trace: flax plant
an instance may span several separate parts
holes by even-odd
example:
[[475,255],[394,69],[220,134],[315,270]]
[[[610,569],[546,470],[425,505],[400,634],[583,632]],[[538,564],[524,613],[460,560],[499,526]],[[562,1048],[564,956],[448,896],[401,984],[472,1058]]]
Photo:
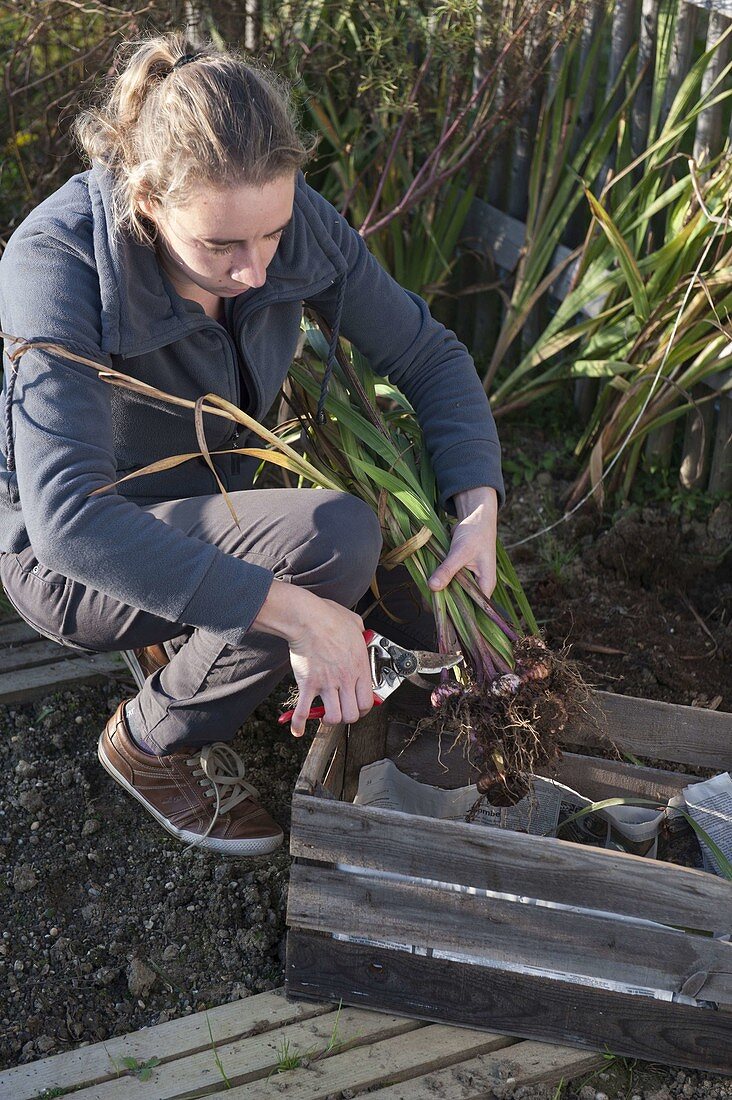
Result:
[[[572,505],[592,486],[600,502],[609,463],[614,462],[610,489],[627,493],[647,434],[694,408],[690,388],[721,367],[727,341],[722,330],[728,318],[730,261],[726,208],[730,169],[727,157],[705,166],[705,181],[688,154],[699,114],[731,97],[729,63],[704,92],[701,79],[719,43],[696,60],[682,83],[664,120],[659,106],[666,88],[663,55],[656,59],[657,82],[650,112],[650,134],[645,148],[633,158],[623,134],[636,86],[631,87],[621,107],[608,119],[601,111],[573,154],[578,106],[596,64],[595,45],[590,51],[574,95],[568,96],[577,43],[565,50],[553,89],[543,107],[532,167],[526,248],[516,274],[512,297],[485,380],[496,416],[529,404],[558,385],[579,377],[600,378],[605,383],[577,451],[587,464],[573,490]],[[535,340],[525,340],[533,310],[552,285],[563,278],[572,263],[569,291]],[[591,220],[584,242],[552,267],[552,257],[580,203],[590,212]],[[602,191],[596,194],[600,167],[612,144],[617,144],[617,167]],[[525,349],[517,365],[494,385],[507,350],[522,337]]]
[[701,417],[699,406],[717,397],[714,391],[696,400],[691,393],[697,385],[717,371],[728,371],[722,391],[732,388],[729,372],[729,320],[732,309],[732,227],[729,214],[732,183],[732,158],[726,154],[705,181],[699,180],[693,160],[688,163],[688,173],[674,187],[676,201],[668,207],[668,235],[657,250],[638,260],[632,247],[632,225],[624,230],[592,196],[593,213],[618,260],[630,298],[621,302],[610,331],[595,330],[588,334],[578,368],[607,380],[575,452],[585,459],[585,467],[573,486],[568,506],[573,506],[591,487],[601,508],[605,479],[610,490],[627,496],[648,434],[688,413]]
[[432,695],[436,726],[462,732],[481,771],[477,790],[497,804],[510,804],[528,790],[527,776],[538,766],[558,759],[560,734],[587,695],[574,666],[546,648],[525,595],[508,556],[499,539],[497,546],[497,584],[492,599],[486,598],[470,573],[462,569],[444,591],[432,592],[427,580],[448,553],[453,518],[442,506],[428,454],[413,408],[396,387],[373,374],[358,352],[338,348],[339,375],[332,378],[324,424],[317,423],[317,407],[330,331],[320,319],[320,331],[308,324],[305,355],[291,367],[286,402],[291,414],[275,431],[285,445],[302,450],[311,464],[367,502],[378,515],[384,536],[385,553],[381,563],[389,569],[403,563],[426,605],[434,611],[440,652],[460,648],[465,658],[462,673],[445,672]]

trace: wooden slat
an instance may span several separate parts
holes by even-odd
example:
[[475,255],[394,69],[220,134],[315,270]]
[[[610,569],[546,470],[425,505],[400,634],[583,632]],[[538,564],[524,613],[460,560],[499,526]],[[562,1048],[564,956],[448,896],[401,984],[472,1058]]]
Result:
[[237,1088],[218,1091],[212,1095],[219,1100],[269,1100],[273,1097],[285,1096],[302,1100],[326,1100],[334,1094],[341,1095],[344,1089],[362,1091],[390,1081],[406,1080],[415,1075],[455,1064],[466,1058],[508,1045],[505,1037],[453,1027],[434,1025],[393,1039],[381,1041],[348,1053],[334,1055],[319,1063]]
[[348,729],[343,787],[343,798],[347,801],[352,801],[357,791],[360,771],[362,767],[384,757],[386,745],[388,704],[372,708],[369,714]]
[[548,1041],[558,1041],[666,1063],[724,1073],[732,1073],[732,1014],[703,1008],[676,1004],[503,970],[497,970],[340,941],[323,942],[323,936],[291,931],[288,937],[287,980],[288,995],[349,1001],[433,1020],[441,1020]]
[[346,743],[345,738],[341,738],[325,775],[323,782],[325,789],[333,794],[336,799],[342,798],[346,753]]
[[553,1085],[562,1081],[566,1084],[570,1079],[602,1066],[605,1061],[603,1055],[576,1048],[566,1047],[532,1041],[523,1041],[498,1052],[482,1055],[446,1069],[408,1080],[408,1092],[403,1085],[390,1085],[369,1093],[369,1100],[467,1100],[484,1100],[493,1095],[496,1085],[508,1085],[512,1091],[520,1087],[538,1084]]
[[345,736],[345,726],[341,724],[331,725],[320,723],[302,768],[295,785],[295,792],[312,793],[318,785],[323,783],[334,754],[340,742]]
[[[732,945],[721,940],[625,922],[612,918],[450,891],[416,884],[413,880],[402,881],[296,863],[291,869],[288,905],[288,924],[295,929],[336,933],[483,957],[502,967],[522,965],[679,993],[690,976],[704,972],[707,976],[699,996],[732,1005]],[[597,900],[612,905],[611,890]]]
[[390,811],[296,796],[293,801],[291,851],[294,856],[331,863],[341,863],[530,897],[590,909],[603,907],[624,915],[717,932],[728,930],[732,919],[732,883],[704,872],[550,838],[540,838],[481,826],[433,820]]
[[83,655],[74,658],[0,675],[0,704],[4,705],[16,702],[24,702],[44,694],[68,688],[71,684],[83,683],[111,675],[128,675],[121,657],[114,653],[89,656]]
[[599,734],[588,725],[568,729],[565,738],[566,743],[600,747],[607,746],[608,739],[622,750],[656,759],[700,766],[726,771],[732,769],[732,714],[595,691],[594,696],[604,720]]
[[35,640],[31,642],[25,642],[16,646],[12,645],[5,648],[2,653],[2,673],[6,674],[27,668],[43,665],[53,664],[60,661],[78,659],[82,654],[77,650],[65,648],[56,642],[45,639],[36,635]]
[[34,642],[39,639],[39,634],[23,621],[16,618],[8,621],[4,621],[0,626],[0,649],[12,644],[14,645],[22,643]]
[[[635,765],[627,762],[564,752],[555,768],[538,769],[538,773],[557,780],[595,800],[626,795],[669,800],[689,784],[701,781],[697,775]],[[393,760],[400,770],[421,782],[446,789],[451,789],[475,783],[479,771],[466,757],[460,745],[452,746],[444,735],[441,746],[436,735],[425,730],[415,738],[413,728],[401,721],[391,719],[385,755]]]
[[[338,1015],[337,1025],[334,1013],[304,1021],[224,1044],[217,1044],[216,1053],[231,1088],[225,1089],[228,1097],[236,1096],[237,1086],[244,1086],[247,1098],[260,1093],[253,1082],[262,1081],[265,1088],[272,1089],[275,1079],[271,1075],[284,1054],[314,1055],[325,1051],[332,1039],[347,1047],[375,1043],[398,1036],[401,1043],[409,1032],[424,1032],[424,1026],[417,1021],[401,1016],[366,1011],[345,1006]],[[213,1052],[210,1048],[199,1053],[169,1061],[155,1070],[148,1084],[148,1094],[158,1100],[186,1100],[217,1093],[226,1084]],[[140,1082],[133,1076],[126,1075],[74,1093],[75,1100],[140,1100]],[[491,1040],[485,1036],[475,1036],[476,1048],[480,1038]],[[318,1065],[326,1066],[329,1059],[324,1058]],[[355,1057],[350,1052],[348,1062]]]
[[[510,271],[515,268],[525,244],[526,228],[524,223],[479,199],[474,199],[465,222],[460,242],[473,250],[490,256],[496,267]],[[548,290],[551,298],[561,301],[567,292],[574,273],[574,265],[568,265]],[[553,253],[548,270],[559,265],[569,254],[570,249],[560,244]],[[586,306],[583,315],[594,316],[599,312],[604,299],[598,299]]]
[[[608,110],[611,115],[619,109],[625,95],[625,90],[621,85],[616,91],[614,96],[610,97],[610,92],[618,76],[636,36],[635,21],[636,0],[616,0],[612,10],[612,21],[610,37],[610,47],[607,66],[606,85],[608,100]],[[606,160],[598,176],[598,188],[596,193],[600,193],[604,187],[610,174],[614,170],[616,151],[613,146],[609,152]]]
[[71,1089],[107,1081],[118,1076],[114,1066],[127,1056],[141,1063],[155,1056],[163,1063],[201,1051],[211,1051],[211,1035],[216,1047],[248,1036],[261,1035],[297,1021],[304,1021],[328,1014],[335,1016],[335,1005],[327,1003],[307,1004],[287,1001],[280,990],[237,1001],[149,1028],[0,1072],[0,1096],[15,1100],[30,1100],[53,1088]]
[[595,801],[613,797],[633,796],[658,799],[666,802],[681,792],[688,784],[700,781],[699,777],[684,773],[667,771],[570,753],[564,753],[555,774],[541,769],[540,773],[556,779]]

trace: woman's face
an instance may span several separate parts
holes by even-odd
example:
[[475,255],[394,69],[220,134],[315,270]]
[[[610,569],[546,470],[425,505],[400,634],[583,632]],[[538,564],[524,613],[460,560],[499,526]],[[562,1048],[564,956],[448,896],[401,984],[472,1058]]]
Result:
[[159,206],[141,202],[142,211],[157,225],[158,233],[156,244],[159,260],[178,289],[191,284],[218,297],[232,297],[265,283],[267,268],[277,249],[282,232],[292,217],[295,185],[294,176],[288,175],[276,179],[259,188],[246,185],[217,189],[199,184],[188,203],[163,210]]

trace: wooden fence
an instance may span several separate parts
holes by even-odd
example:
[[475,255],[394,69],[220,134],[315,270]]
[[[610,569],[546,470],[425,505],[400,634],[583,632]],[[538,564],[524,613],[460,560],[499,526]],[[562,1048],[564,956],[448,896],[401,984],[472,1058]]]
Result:
[[[473,256],[483,257],[492,271],[508,280],[518,262],[526,235],[525,220],[528,204],[528,179],[542,87],[537,83],[520,125],[495,159],[483,199],[475,199],[463,232],[463,241]],[[716,494],[732,492],[732,399],[730,370],[711,376],[691,393],[695,400],[708,393],[710,386],[718,392],[718,399],[701,404],[700,409],[648,435],[645,454],[658,466],[670,466],[676,432],[683,432],[682,457],[679,472],[680,484],[686,488],[702,488]],[[648,136],[657,37],[663,0],[615,0],[608,46],[607,89],[613,86],[632,45],[637,43],[636,75],[642,75],[629,120],[633,153],[641,151]],[[678,0],[669,71],[660,118],[664,119],[693,61],[719,41],[732,22],[732,0]],[[495,301],[488,305],[485,294],[464,297],[452,323],[470,348],[485,346],[495,331]],[[731,136],[724,130],[725,105],[718,103],[700,114],[696,126],[693,152],[698,164],[720,153]],[[609,6],[609,0],[588,0],[584,14],[579,68],[583,65]],[[575,401],[580,417],[586,422],[597,398],[599,380],[587,378],[575,381]],[[703,89],[707,89],[730,59],[730,39],[720,44],[705,73]],[[557,249],[551,266],[561,261],[580,240],[584,228],[572,221],[565,242]],[[559,302],[568,290],[576,266],[569,266],[550,289],[549,297]],[[581,139],[593,123],[590,104],[581,113]],[[587,316],[599,312],[600,302],[585,307]],[[550,64],[544,81],[553,79]]]

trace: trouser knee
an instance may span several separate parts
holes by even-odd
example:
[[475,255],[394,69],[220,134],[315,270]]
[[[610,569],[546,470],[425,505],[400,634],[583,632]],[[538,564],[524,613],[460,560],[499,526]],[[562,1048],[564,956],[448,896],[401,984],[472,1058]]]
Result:
[[352,605],[368,588],[376,569],[381,551],[382,539],[378,518],[370,507],[358,498],[347,494],[330,494],[315,509],[313,515],[315,537],[313,549],[321,561],[320,581],[316,588],[319,594],[348,606]]

